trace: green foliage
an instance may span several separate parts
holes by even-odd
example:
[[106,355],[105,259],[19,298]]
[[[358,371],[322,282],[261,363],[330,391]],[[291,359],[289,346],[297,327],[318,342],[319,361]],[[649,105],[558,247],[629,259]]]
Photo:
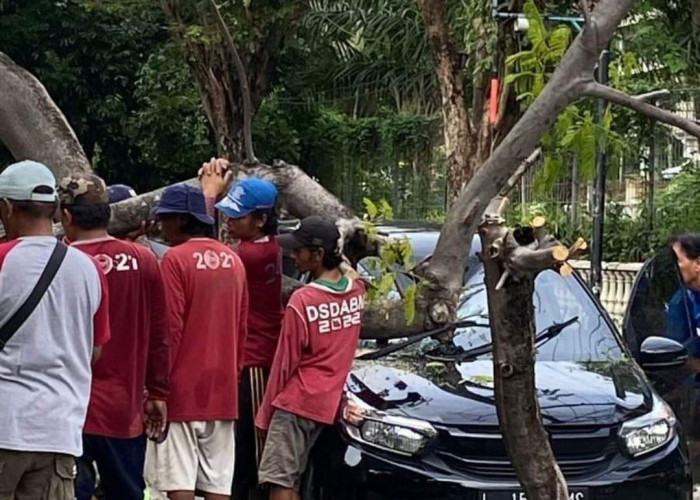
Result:
[[380,251],[380,256],[383,262],[390,268],[394,268],[398,266],[404,269],[410,269],[414,266],[412,260],[413,254],[412,247],[409,239],[405,236],[401,238],[391,238],[382,244]]
[[370,198],[365,197],[363,200],[369,220],[373,222],[382,221],[389,221],[393,219],[393,210],[390,204],[385,199],[381,199],[378,206]]
[[146,61],[137,74],[136,89],[134,93],[137,105],[127,122],[130,139],[140,148],[142,160],[152,165],[162,183],[178,181],[193,176],[194,166],[199,165],[215,151],[214,138],[208,123],[198,91],[183,60],[180,58],[178,48],[171,43],[166,43]]
[[[557,118],[553,127],[544,136],[541,143],[544,158],[542,167],[537,170],[535,181],[535,192],[539,197],[551,190],[555,183],[571,171],[572,161],[578,161],[580,180],[591,180],[594,175],[597,148],[606,148],[614,165],[626,153],[627,143],[625,136],[613,130],[614,116],[612,109],[608,107],[601,122],[597,123],[593,111],[593,102],[589,100],[569,105]],[[509,57],[505,63],[509,71],[505,82],[514,84],[519,99],[526,109],[541,92],[554,69],[570,45],[572,32],[568,26],[548,27],[534,2],[527,0],[524,9],[529,23],[528,36],[530,47]],[[637,66],[634,54],[624,53],[620,60],[611,67],[612,80],[619,84],[625,75],[629,75]]]
[[[655,205],[653,229],[650,220],[649,208],[645,205],[637,216],[631,216],[619,203],[607,203],[605,216],[603,257],[605,261],[628,262],[642,261],[649,257],[660,247],[666,243],[671,235],[684,231],[700,231],[700,169],[694,166],[688,165],[684,172],[674,177],[666,187],[658,193]],[[528,225],[534,216],[543,216],[555,235],[563,242],[571,243],[581,236],[590,243],[592,239],[592,218],[590,213],[584,213],[576,225],[572,225],[567,212],[563,210],[559,204],[550,202],[540,202],[527,204],[516,204],[509,208],[506,215],[507,222],[512,225],[518,224]]]
[[134,95],[139,70],[151,53],[167,39],[159,6],[150,2],[110,1],[105,2],[68,0],[58,2],[47,0],[5,0],[0,3],[0,48],[22,66],[35,74],[48,90],[70,122],[89,157],[93,159],[98,172],[111,181],[131,182],[138,190],[161,186],[161,180],[141,154],[140,148],[133,143],[128,114],[138,106]]
[[[404,312],[408,326],[415,320],[416,302],[419,278],[411,273],[414,266],[413,257],[413,250],[409,239],[405,236],[401,238],[381,239],[379,257],[369,257],[362,260],[362,266],[371,273],[372,279],[366,295],[369,303],[374,303],[388,299],[402,299],[404,306]],[[391,220],[392,208],[384,199],[378,204],[369,199],[364,197],[363,201],[366,207],[365,220],[365,232],[372,241],[379,238],[375,222]],[[402,287],[398,275],[409,276],[413,280],[413,284]]]
[[544,20],[536,6],[532,0],[528,0],[523,8],[530,26],[527,33],[531,48],[507,57],[506,66],[509,71],[504,81],[509,84],[514,84],[518,97],[527,107],[541,93],[548,77],[551,73],[568,48],[571,38],[571,29],[567,26],[559,26],[550,31],[546,26]]
[[418,287],[415,283],[407,287],[404,292],[404,309],[407,325],[411,325],[415,321],[416,309],[416,302]]
[[662,191],[657,199],[655,217],[661,224],[657,223],[655,237],[656,242],[667,240],[672,234],[686,230],[700,232],[700,167],[688,165],[684,171],[673,179],[666,189]]

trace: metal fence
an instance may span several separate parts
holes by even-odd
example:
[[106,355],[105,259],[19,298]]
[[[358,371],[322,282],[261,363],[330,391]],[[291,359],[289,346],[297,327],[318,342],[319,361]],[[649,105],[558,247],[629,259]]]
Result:
[[[664,189],[673,177],[687,164],[700,165],[700,145],[697,138],[673,127],[663,124],[656,124],[642,117],[636,117],[636,125],[622,135],[628,144],[620,157],[610,159],[609,171],[606,189],[606,200],[622,204],[629,215],[637,215],[644,204],[648,204],[655,194]],[[576,185],[570,169],[552,186],[548,187],[546,192],[538,192],[535,181],[542,166],[539,162],[523,176],[516,192],[512,193],[513,201],[526,203],[546,202],[561,206],[565,211],[570,211],[573,199],[577,200],[577,209],[591,211],[593,183],[592,179],[576,179]],[[696,88],[673,89],[656,103],[661,107],[672,111],[689,120],[697,121],[700,114],[700,89]]]

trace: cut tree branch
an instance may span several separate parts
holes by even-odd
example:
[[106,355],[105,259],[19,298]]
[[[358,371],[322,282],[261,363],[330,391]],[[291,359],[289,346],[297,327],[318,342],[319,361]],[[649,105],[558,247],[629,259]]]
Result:
[[629,108],[651,118],[676,127],[696,137],[700,138],[700,125],[684,118],[681,116],[670,111],[664,110],[658,107],[620,91],[599,83],[591,81],[585,85],[583,94],[592,97],[600,98]]
[[653,91],[633,96],[636,99],[647,102],[656,100],[663,97],[667,97],[671,95],[671,92],[667,89],[661,89]]
[[254,152],[252,137],[252,118],[253,108],[246,70],[241,59],[230,31],[223,18],[219,9],[214,0],[210,0],[210,4],[214,13],[220,31],[233,58],[241,93],[243,98],[244,128],[243,132],[246,154],[246,160],[249,162],[257,162]]

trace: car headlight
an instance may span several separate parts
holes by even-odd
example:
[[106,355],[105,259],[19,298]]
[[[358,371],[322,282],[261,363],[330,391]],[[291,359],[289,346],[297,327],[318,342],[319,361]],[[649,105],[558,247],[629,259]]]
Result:
[[658,396],[654,395],[653,409],[648,413],[625,422],[621,426],[619,434],[623,444],[629,454],[635,458],[655,450],[667,444],[676,434],[675,428],[676,418],[671,408]]
[[433,426],[426,421],[387,414],[370,406],[352,393],[347,392],[343,404],[341,414],[341,425],[349,437],[359,442],[389,451],[405,455],[414,455],[425,449],[432,440],[437,436],[437,432]]

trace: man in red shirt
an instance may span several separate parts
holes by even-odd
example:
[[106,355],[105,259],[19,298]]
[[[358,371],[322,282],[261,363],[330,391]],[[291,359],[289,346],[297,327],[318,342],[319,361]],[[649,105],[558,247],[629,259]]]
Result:
[[342,259],[338,246],[340,235],[334,223],[318,216],[304,218],[295,232],[277,238],[281,245],[292,250],[292,255],[299,270],[311,272],[316,280],[293,293],[285,311],[280,338],[273,362],[268,388],[256,419],[256,425],[268,432],[259,472],[259,482],[271,484],[270,500],[290,500],[299,498],[300,481],[308,460],[310,450],[324,426],[334,422],[347,375],[351,367],[360,333],[365,290],[362,284],[343,274],[340,269]]
[[208,500],[225,500],[230,498],[234,465],[234,421],[238,416],[238,383],[247,328],[248,295],[245,270],[239,257],[231,249],[212,238],[214,219],[207,214],[201,189],[183,183],[172,186],[166,190],[153,211],[161,226],[163,236],[172,246],[165,254],[162,260],[171,329],[171,363],[169,407],[170,430],[164,443],[149,446],[147,461],[154,460],[147,468],[153,472],[153,487],[166,492],[171,500],[193,500],[196,489]]
[[[164,286],[157,260],[150,250],[136,244],[108,236],[107,228],[111,214],[106,185],[103,180],[95,175],[77,173],[60,180],[59,189],[66,242],[92,256],[98,262],[110,288],[110,317],[111,341],[105,345],[100,359],[93,368],[91,394],[84,431],[84,454],[79,460],[80,472],[76,486],[77,500],[90,500],[95,490],[94,462],[99,470],[102,488],[107,500],[142,500],[145,487],[143,473],[146,444],[144,436],[144,409],[146,419],[145,434],[152,438],[164,430],[167,419],[166,399],[168,395],[169,357],[169,336]],[[144,386],[147,394],[144,406]]]
[[[250,177],[235,183],[216,207],[227,216],[229,235],[240,241],[233,249],[240,257],[246,269],[250,306],[248,316],[248,333],[244,349],[243,371],[239,391],[239,417],[236,427],[236,464],[234,477],[233,498],[249,498],[250,490],[258,485],[257,471],[265,441],[265,433],[255,429],[255,415],[261,404],[280,332],[283,310],[281,297],[282,291],[282,252],[276,238],[277,228],[277,217],[276,208],[277,190],[273,182],[255,177]],[[202,189],[210,211],[214,206],[214,199],[218,197],[226,186],[225,174],[227,162],[219,159],[204,165],[201,174]]]

